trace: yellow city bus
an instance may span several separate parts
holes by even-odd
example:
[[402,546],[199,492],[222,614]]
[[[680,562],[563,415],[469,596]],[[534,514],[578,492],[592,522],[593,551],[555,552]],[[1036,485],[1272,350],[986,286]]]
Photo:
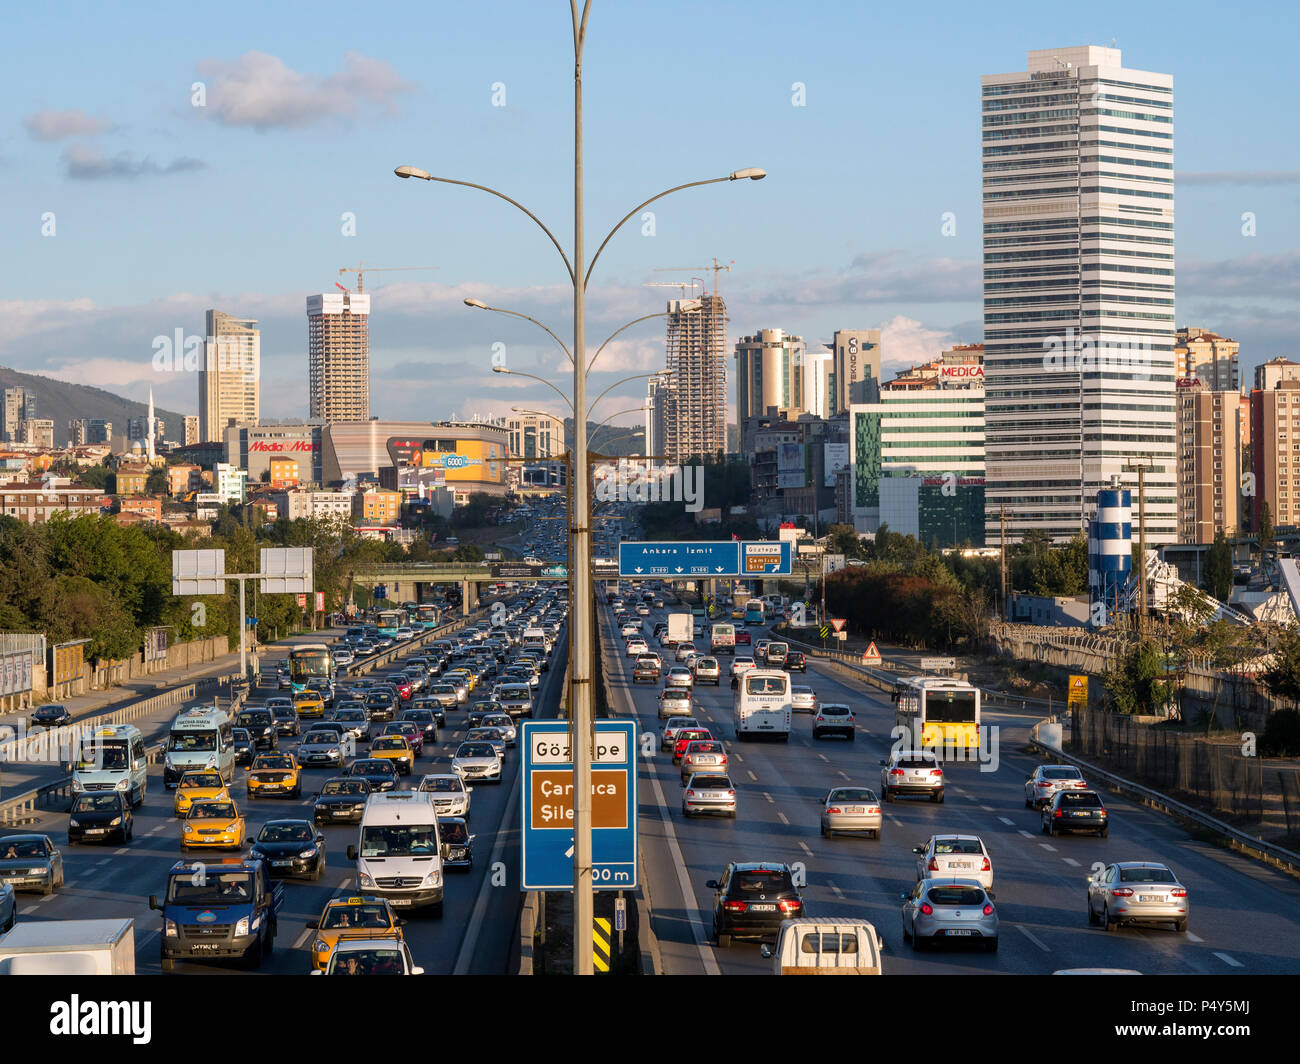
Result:
[[898,681],[891,697],[896,704],[895,728],[905,728],[913,749],[939,749],[957,751],[978,751],[981,702],[981,691],[967,682],[945,677],[913,676]]

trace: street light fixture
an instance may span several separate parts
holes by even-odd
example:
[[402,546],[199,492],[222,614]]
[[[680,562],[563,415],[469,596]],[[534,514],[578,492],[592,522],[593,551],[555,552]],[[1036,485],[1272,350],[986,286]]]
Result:
[[[592,756],[594,743],[593,636],[593,596],[591,562],[590,494],[588,490],[587,373],[585,306],[586,289],[598,257],[615,233],[642,208],[678,190],[724,181],[763,179],[765,172],[756,168],[736,170],[724,177],[687,183],[661,192],[630,211],[609,231],[584,272],[585,255],[582,60],[591,0],[584,0],[580,13],[577,0],[570,0],[574,47],[574,205],[573,260],[569,258],[555,236],[534,213],[510,197],[487,186],[440,177],[410,165],[398,166],[394,172],[399,178],[417,178],[479,189],[512,204],[541,228],[561,256],[573,286],[573,399],[564,401],[575,411],[570,522],[572,568],[570,660],[572,757],[573,761],[574,974],[593,974],[594,890],[592,843]],[[514,372],[501,367],[492,367],[496,372]]]

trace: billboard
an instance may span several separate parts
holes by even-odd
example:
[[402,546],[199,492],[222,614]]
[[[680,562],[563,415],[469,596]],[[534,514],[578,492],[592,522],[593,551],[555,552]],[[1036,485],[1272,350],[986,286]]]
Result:
[[498,442],[448,436],[446,437],[419,439],[403,437],[389,439],[386,445],[395,466],[442,472],[444,484],[487,483],[505,485],[507,478],[506,447]]
[[146,633],[144,652],[144,661],[148,662],[166,659],[168,651],[168,629],[163,627],[150,628]]
[[806,486],[806,477],[804,453],[804,445],[795,443],[780,443],[777,448],[777,487],[782,488],[801,488]]
[[838,473],[850,467],[850,445],[846,443],[828,443],[823,445],[824,453],[824,476],[823,483],[825,487],[835,487]]

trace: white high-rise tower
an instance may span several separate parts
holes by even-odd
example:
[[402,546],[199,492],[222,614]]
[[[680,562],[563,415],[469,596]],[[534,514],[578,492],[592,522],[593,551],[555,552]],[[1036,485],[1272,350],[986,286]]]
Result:
[[1152,544],[1176,542],[1173,99],[1171,75],[1123,68],[1118,48],[1083,46],[1030,52],[1026,72],[982,76],[982,133],[986,427],[986,543],[999,543],[1003,505],[1012,542],[1036,528],[1060,542],[1084,531],[1098,492],[1117,474],[1124,485],[1136,487],[1135,463],[1146,464],[1146,533]]
[[147,421],[147,453],[148,459],[152,463],[155,458],[155,447],[156,427],[154,401],[152,387],[150,387]]

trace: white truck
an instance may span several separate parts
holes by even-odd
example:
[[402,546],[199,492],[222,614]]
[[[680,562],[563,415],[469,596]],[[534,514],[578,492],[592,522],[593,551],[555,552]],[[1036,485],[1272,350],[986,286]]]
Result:
[[881,940],[873,925],[864,920],[837,920],[822,918],[797,918],[782,921],[775,946],[762,945],[761,956],[772,961],[773,975],[830,974],[855,975],[882,975]]
[[134,921],[130,918],[105,919],[57,920],[21,923],[0,938],[0,975],[135,975]]
[[692,641],[694,631],[694,617],[689,613],[673,613],[668,616],[667,645],[674,646],[679,643]]
[[712,655],[735,653],[735,628],[733,624],[727,623],[715,623],[711,628],[710,651]]

